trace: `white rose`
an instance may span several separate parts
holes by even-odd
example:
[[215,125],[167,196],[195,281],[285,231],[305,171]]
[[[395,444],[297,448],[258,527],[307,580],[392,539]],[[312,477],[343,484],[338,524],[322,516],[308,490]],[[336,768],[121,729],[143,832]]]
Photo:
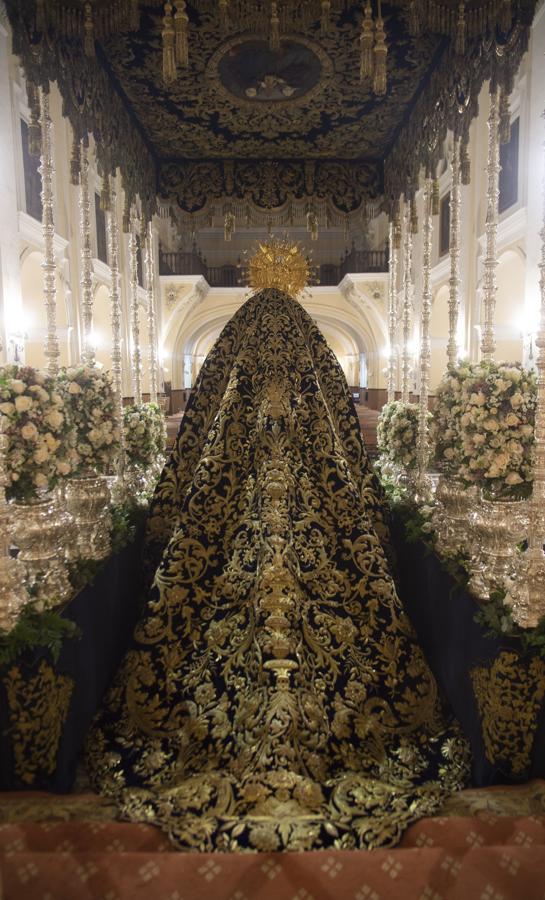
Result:
[[47,432],[45,436],[45,440],[48,447],[51,452],[57,450],[60,445],[60,441],[54,437],[51,433]]
[[523,480],[517,472],[511,472],[508,473],[505,479],[506,484],[512,485],[519,484],[523,482]]
[[490,431],[499,431],[499,424],[497,420],[489,416],[484,420],[483,424],[486,429]]
[[34,423],[31,422],[24,425],[21,430],[21,434],[24,440],[36,440],[38,436],[38,431]]
[[39,488],[43,488],[48,486],[48,480],[46,476],[41,473],[39,473],[34,476],[34,484]]
[[33,404],[32,398],[27,396],[18,396],[15,400],[15,405],[17,412],[21,413],[27,411],[32,408]]
[[73,381],[69,384],[68,388],[68,392],[73,395],[80,394],[82,391],[82,389],[78,382]]
[[514,413],[510,413],[506,416],[505,421],[506,425],[512,427],[516,426],[520,424],[520,420],[518,416],[517,417]]
[[60,475],[67,476],[71,471],[71,467],[66,461],[62,461],[57,464],[57,471]]
[[16,409],[15,405],[11,402],[5,402],[0,405],[0,412],[7,416],[12,416]]
[[16,394],[21,394],[25,391],[26,387],[25,383],[21,380],[17,379],[12,379],[9,386]]
[[49,457],[49,452],[46,446],[40,446],[33,454],[34,461],[38,464],[45,462]]
[[54,430],[58,430],[64,421],[64,417],[62,413],[58,410],[54,410],[46,416],[45,420]]
[[514,408],[518,408],[523,402],[523,398],[521,393],[517,392],[511,397],[510,402],[512,407]]

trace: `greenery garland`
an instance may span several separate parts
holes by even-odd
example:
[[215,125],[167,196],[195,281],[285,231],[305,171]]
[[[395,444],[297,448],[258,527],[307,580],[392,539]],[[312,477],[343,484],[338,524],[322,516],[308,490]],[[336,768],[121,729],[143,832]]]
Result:
[[74,622],[61,616],[57,611],[52,610],[38,611],[30,601],[22,610],[16,625],[10,632],[4,632],[0,630],[0,667],[6,666],[12,663],[19,655],[28,650],[44,647],[50,651],[54,661],[57,661],[64,641],[79,636],[80,631]]

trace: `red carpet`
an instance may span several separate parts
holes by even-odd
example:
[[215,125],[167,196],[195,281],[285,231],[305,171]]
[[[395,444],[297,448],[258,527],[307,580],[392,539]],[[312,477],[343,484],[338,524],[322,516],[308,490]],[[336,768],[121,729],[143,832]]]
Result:
[[111,822],[24,822],[0,825],[0,844],[3,900],[131,900],[135,898],[165,900],[414,900],[536,900],[545,898],[545,816],[494,816],[486,813],[478,817],[455,816],[421,820],[409,829],[400,848],[374,851],[330,851],[277,854],[176,854],[164,836],[151,826]]

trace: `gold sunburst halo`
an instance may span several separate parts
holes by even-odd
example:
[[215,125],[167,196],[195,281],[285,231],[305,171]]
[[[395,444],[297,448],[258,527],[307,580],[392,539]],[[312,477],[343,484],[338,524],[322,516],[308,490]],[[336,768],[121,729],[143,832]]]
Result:
[[249,261],[247,270],[249,286],[256,291],[266,288],[276,288],[294,297],[299,296],[310,282],[312,274],[310,261],[298,244],[285,238],[270,238],[265,242],[259,242],[257,249]]

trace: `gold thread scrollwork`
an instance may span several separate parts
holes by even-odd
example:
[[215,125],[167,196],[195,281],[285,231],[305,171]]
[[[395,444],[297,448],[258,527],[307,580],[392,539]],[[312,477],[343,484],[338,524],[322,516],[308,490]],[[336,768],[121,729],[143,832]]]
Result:
[[470,672],[475,698],[481,719],[486,758],[492,763],[506,767],[515,775],[523,775],[530,766],[536,718],[545,698],[545,663],[537,657],[525,662],[515,651],[502,651],[490,665],[475,667]]
[[27,677],[20,666],[13,666],[7,674],[6,687],[11,739],[16,774],[24,784],[31,784],[37,774],[52,775],[55,769],[57,753],[63,726],[66,719],[75,682],[71,677],[59,675],[49,663],[42,659],[35,675]]

